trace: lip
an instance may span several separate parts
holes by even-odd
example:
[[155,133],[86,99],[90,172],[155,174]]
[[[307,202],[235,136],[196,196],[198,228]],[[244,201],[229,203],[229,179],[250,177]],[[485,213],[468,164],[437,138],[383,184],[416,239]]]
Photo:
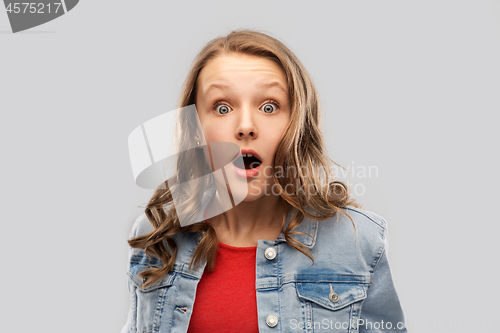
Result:
[[248,169],[241,169],[237,167],[233,164],[234,169],[237,176],[244,178],[250,178],[254,177],[259,174],[260,170],[260,168],[262,164],[255,168],[247,170]]
[[240,147],[240,152],[239,152],[234,156],[232,161],[233,161],[241,154],[246,154],[250,153],[251,154],[255,157],[258,158],[262,163],[262,160],[258,153],[257,153],[252,149],[241,149]]
[[246,170],[248,169],[241,169],[237,167],[237,166],[233,164],[234,169],[237,176],[244,178],[250,178],[254,177],[260,173],[260,167],[262,166],[262,160],[258,154],[252,149],[240,149],[240,153],[239,151],[234,157],[232,163],[239,156],[243,154],[251,154],[255,157],[259,159],[261,163],[258,167],[252,169]]

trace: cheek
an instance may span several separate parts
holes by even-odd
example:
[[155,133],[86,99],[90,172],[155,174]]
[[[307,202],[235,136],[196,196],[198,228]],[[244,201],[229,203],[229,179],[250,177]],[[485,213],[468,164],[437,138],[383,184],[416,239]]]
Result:
[[284,123],[282,122],[275,125],[276,126],[271,126],[265,129],[265,140],[266,144],[265,149],[266,149],[266,153],[272,156],[274,156],[275,153],[277,149],[279,143],[284,133],[288,123]]
[[266,148],[267,152],[266,153],[270,156],[274,156],[276,152],[279,142],[281,138],[281,135],[279,135],[273,134],[273,135],[267,138],[266,143],[267,141]]
[[[232,142],[229,136],[228,127],[226,126],[222,126],[219,124],[214,124],[206,123],[202,125],[202,129],[205,140],[207,143],[214,142]],[[211,150],[213,147],[212,145],[205,147],[204,152],[205,158],[207,163],[211,166],[212,170],[214,170],[214,166],[211,161],[210,154],[214,156]],[[220,160],[219,163],[220,165]]]
[[205,136],[205,140],[208,142],[212,141],[213,142],[219,142],[226,141],[228,140],[223,140],[228,137],[229,133],[228,128],[227,126],[221,126],[221,124],[210,124],[210,123],[203,126],[202,125],[203,132]]

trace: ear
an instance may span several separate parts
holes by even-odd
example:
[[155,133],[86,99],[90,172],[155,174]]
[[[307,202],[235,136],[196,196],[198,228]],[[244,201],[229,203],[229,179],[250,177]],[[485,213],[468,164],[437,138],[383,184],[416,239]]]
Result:
[[200,139],[204,136],[200,135],[199,131],[197,131],[194,137],[194,141],[196,146],[196,148],[201,148],[205,145],[204,140]]

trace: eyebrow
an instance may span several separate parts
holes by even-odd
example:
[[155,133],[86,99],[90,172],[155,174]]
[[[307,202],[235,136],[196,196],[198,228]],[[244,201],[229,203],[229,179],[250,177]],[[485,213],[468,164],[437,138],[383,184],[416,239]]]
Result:
[[[263,83],[256,85],[260,88],[270,88],[275,87],[279,88],[282,92],[286,94],[287,92],[283,87],[278,81],[270,81],[272,82]],[[206,88],[205,94],[208,94],[209,91],[213,89],[225,90],[230,89],[230,86],[226,84],[222,83],[211,83],[207,89]]]

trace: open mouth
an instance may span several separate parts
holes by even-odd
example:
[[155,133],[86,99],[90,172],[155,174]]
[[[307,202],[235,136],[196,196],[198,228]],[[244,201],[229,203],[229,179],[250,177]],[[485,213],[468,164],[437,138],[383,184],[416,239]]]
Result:
[[256,157],[253,154],[249,153],[243,153],[241,158],[237,158],[231,163],[237,167],[241,169],[249,170],[259,167],[262,162]]

